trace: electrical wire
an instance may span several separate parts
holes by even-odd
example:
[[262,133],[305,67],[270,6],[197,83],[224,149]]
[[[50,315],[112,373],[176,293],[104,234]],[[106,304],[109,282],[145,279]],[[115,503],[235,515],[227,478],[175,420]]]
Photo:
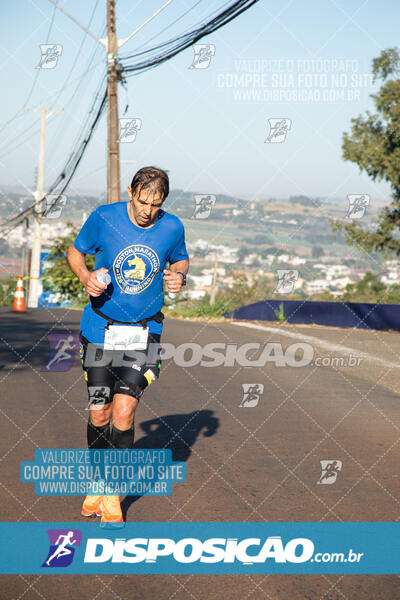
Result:
[[[136,74],[152,68],[172,58],[200,39],[222,27],[247,10],[259,0],[240,0],[232,3],[215,17],[193,30],[145,51],[128,56],[126,60],[143,56],[148,58],[132,64],[120,64],[121,71],[125,74]],[[102,95],[98,92],[89,115],[94,111],[95,115],[78,146],[71,154],[64,168],[46,194],[49,195],[61,185],[50,207],[48,205],[46,210],[51,210],[67,187],[76,171],[107,103],[107,89]],[[39,200],[18,214],[1,225],[1,227],[9,226],[13,229],[31,216],[35,210],[40,212],[43,199]]]
[[193,5],[179,17],[172,22],[156,34],[147,40],[145,43],[141,44],[130,52],[136,52],[136,50],[140,48],[142,49],[149,45],[153,40],[159,38],[161,34],[162,34],[169,29],[183,18],[190,12],[196,8],[204,0],[199,0]]
[[[98,51],[103,49],[96,43],[88,64],[88,65],[82,74],[73,92],[63,109],[67,106],[71,106],[79,90],[82,90],[82,81],[87,85],[90,83],[86,76],[89,71]],[[83,46],[87,38],[87,32],[85,32],[82,39],[69,73],[63,86],[58,92],[57,96],[53,102],[50,109],[54,107],[61,95],[68,85],[68,82],[70,78],[82,51]],[[60,126],[52,136],[49,145],[49,149],[51,149],[53,140],[58,141],[60,132],[65,128],[65,122],[60,124]],[[99,0],[96,0],[96,2],[86,28],[89,28],[91,24],[99,4]],[[104,23],[102,29],[102,36],[104,36],[106,29],[106,23]],[[101,63],[105,63],[103,59]]]
[[[36,72],[35,77],[30,90],[26,99],[22,106],[26,106],[28,103],[32,95],[36,85],[41,69],[37,69]],[[22,107],[5,123],[4,123],[0,129],[0,133],[12,122],[21,116],[27,114],[23,112],[21,114]],[[54,7],[46,39],[46,45],[49,39],[54,22],[56,10],[56,7]]]
[[[11,154],[30,139],[35,136],[40,129],[40,127],[36,118],[32,123],[19,134],[14,134],[11,149],[8,143],[4,144],[0,149],[0,157]],[[80,44],[69,72],[61,88],[55,91],[50,97],[56,96],[49,107],[49,110],[52,110],[64,90],[70,85],[69,81],[75,66],[81,53],[82,48],[87,36],[85,32]],[[78,91],[81,87],[83,81],[88,84],[87,74],[91,69],[92,63],[99,48],[96,43],[94,50],[86,68],[83,73],[72,81],[72,83],[78,82],[71,96],[65,106],[70,105],[74,99]],[[47,151],[51,150],[53,141],[59,139],[60,130],[65,129],[65,120],[51,137],[47,145]],[[96,11],[100,0],[96,0],[96,2],[89,20],[88,27],[89,27],[94,17]],[[103,24],[102,28],[103,36],[106,29],[106,24]],[[28,136],[27,133],[33,128],[35,129]],[[54,12],[58,8],[54,7]],[[100,62],[95,65],[98,66]],[[15,145],[16,140],[18,143]]]
[[22,223],[35,213],[36,214],[42,215],[49,211],[55,206],[60,197],[66,189],[72,178],[82,159],[88,144],[94,132],[107,103],[107,92],[103,87],[102,94],[99,92],[96,96],[89,114],[94,113],[94,117],[85,131],[81,136],[80,144],[70,155],[62,171],[50,187],[45,196],[51,195],[59,187],[52,202],[43,210],[43,199],[39,199],[19,213],[1,224],[1,228],[8,228],[2,237],[6,237],[10,231]]
[[239,0],[232,3],[215,17],[190,32],[177,37],[152,48],[125,57],[122,61],[126,61],[132,59],[140,59],[135,62],[131,63],[123,63],[123,74],[128,77],[146,71],[155,67],[172,58],[204,37],[224,26],[231,21],[247,10],[260,0]]
[[[43,203],[39,200],[17,215],[2,224],[3,227],[13,222],[17,219],[16,226],[27,219],[33,212],[40,212],[39,209]],[[74,91],[67,104],[71,102],[81,87],[81,82],[86,76],[91,67],[99,47],[96,45],[88,64],[82,75],[73,81],[79,80]],[[72,66],[62,88],[56,91],[57,96],[53,101],[50,109],[53,108],[62,92],[67,86],[75,65],[79,56],[87,34],[84,35]],[[95,100],[85,120],[85,122],[89,119],[91,114],[96,110],[96,103],[103,88],[106,74],[106,70],[102,75],[100,88],[95,96]],[[23,144],[37,132],[35,131],[27,138],[25,129],[24,139],[18,144],[11,149],[8,148],[7,154],[13,151]],[[68,165],[70,160],[76,155],[76,151],[73,150],[62,172],[68,174]],[[96,2],[89,21],[88,27],[90,26],[100,0],[96,0]],[[82,135],[81,128],[78,133],[77,138],[73,145],[73,149],[79,144],[79,140]],[[53,184],[47,194],[51,193],[59,183],[58,178],[54,184]],[[103,36],[107,25],[103,24],[102,28]],[[66,180],[69,184],[70,179],[67,175]],[[60,190],[59,195],[63,193],[64,188]],[[97,119],[95,119],[94,128],[97,123]],[[78,165],[81,160],[79,157]]]

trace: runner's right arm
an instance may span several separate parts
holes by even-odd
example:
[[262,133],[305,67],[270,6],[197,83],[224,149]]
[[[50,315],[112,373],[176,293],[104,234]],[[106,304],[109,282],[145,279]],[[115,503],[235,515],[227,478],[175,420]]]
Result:
[[73,244],[68,248],[67,255],[67,261],[71,270],[78,278],[85,288],[85,289],[90,296],[96,297],[100,296],[107,287],[99,282],[96,277],[97,273],[102,272],[108,272],[108,270],[103,268],[90,272],[87,267],[85,261],[85,254],[76,249]]

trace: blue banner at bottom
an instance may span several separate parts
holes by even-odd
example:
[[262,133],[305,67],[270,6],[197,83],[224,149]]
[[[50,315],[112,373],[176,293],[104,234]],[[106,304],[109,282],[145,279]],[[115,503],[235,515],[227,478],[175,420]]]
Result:
[[400,574],[400,523],[328,523],[262,523],[258,522],[178,523],[174,522],[126,523],[123,527],[108,529],[97,523],[44,523],[0,522],[1,547],[0,574],[9,574],[180,574]]

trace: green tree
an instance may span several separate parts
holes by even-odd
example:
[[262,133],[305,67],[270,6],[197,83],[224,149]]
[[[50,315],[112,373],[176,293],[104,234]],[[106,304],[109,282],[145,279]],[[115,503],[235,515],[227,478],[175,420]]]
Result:
[[[68,248],[74,241],[78,233],[71,223],[66,224],[72,229],[66,236],[62,236],[56,239],[52,248],[46,260],[46,265],[43,270],[44,279],[43,290],[61,294],[66,301],[71,301],[74,306],[82,306],[88,303],[88,296],[82,285],[74,274],[70,270],[66,260],[66,253]],[[86,263],[90,271],[94,269],[94,256],[86,255]]]
[[398,284],[388,287],[378,279],[378,276],[368,271],[364,276],[363,279],[355,284],[348,284],[344,293],[339,299],[346,302],[363,302],[377,304],[400,304],[400,286]]
[[251,249],[247,246],[246,245],[242,245],[238,250],[237,252],[237,256],[239,260],[241,260],[251,253]]
[[[10,306],[13,304],[17,281],[18,277],[9,277],[11,278],[1,279],[0,282],[0,306]],[[26,282],[23,283],[26,285]]]
[[347,224],[331,221],[332,229],[344,231],[346,242],[366,251],[381,251],[400,254],[400,239],[399,235],[400,217],[400,58],[398,47],[385,50],[372,63],[372,69],[375,80],[379,79],[383,82],[377,94],[371,95],[376,109],[376,114],[371,114],[368,110],[364,116],[360,115],[352,120],[351,133],[345,133],[343,137],[343,159],[358,164],[359,168],[375,181],[384,181],[390,184],[392,195],[392,200],[389,206],[385,207],[378,215],[377,223],[373,230],[369,230],[354,222]]
[[313,246],[312,249],[312,258],[318,258],[324,255],[325,254],[324,249],[320,246]]
[[231,287],[225,286],[216,294],[215,302],[211,305],[209,293],[196,300],[182,300],[173,307],[168,313],[172,316],[179,315],[189,317],[193,316],[210,317],[222,317],[223,313],[232,311],[242,306],[255,302],[271,298],[274,287],[270,279],[263,277],[259,277],[250,285],[248,284],[246,274],[235,271],[232,275],[233,283]]

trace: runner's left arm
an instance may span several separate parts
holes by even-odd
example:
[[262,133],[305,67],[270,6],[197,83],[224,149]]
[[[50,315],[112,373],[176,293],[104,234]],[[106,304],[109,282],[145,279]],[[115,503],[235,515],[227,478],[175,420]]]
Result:
[[187,274],[189,267],[189,259],[184,259],[170,264],[170,269],[164,269],[164,278],[166,281],[168,292],[172,293],[176,293],[181,290],[183,281],[182,277],[179,273]]
[[164,280],[166,281],[167,287],[169,293],[177,293],[182,289],[183,279],[179,273],[187,274],[189,267],[189,256],[187,252],[185,241],[185,233],[183,224],[179,221],[179,228],[176,235],[176,243],[169,253],[168,260],[170,268],[164,270]]
[[170,270],[174,273],[182,272],[186,275],[188,273],[189,267],[189,261],[190,260],[186,259],[185,260],[181,260],[170,264]]

